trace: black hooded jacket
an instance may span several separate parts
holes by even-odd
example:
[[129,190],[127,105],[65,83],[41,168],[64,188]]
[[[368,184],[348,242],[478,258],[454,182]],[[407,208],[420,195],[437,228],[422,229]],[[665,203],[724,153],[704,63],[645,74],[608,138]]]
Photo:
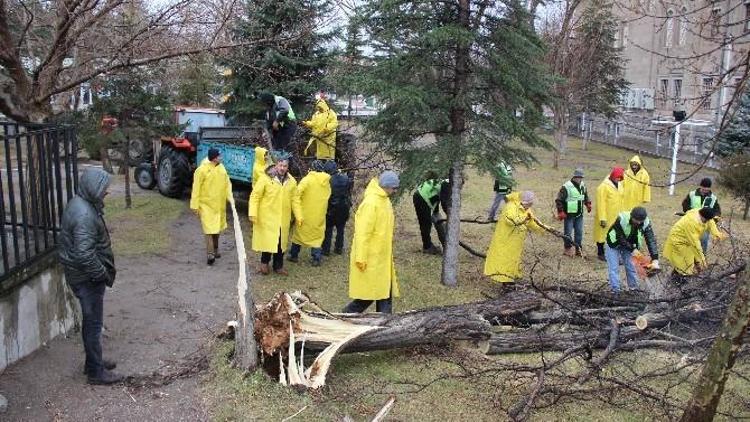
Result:
[[114,282],[116,273],[114,260],[109,233],[103,218],[103,202],[104,194],[110,183],[110,175],[102,170],[98,169],[86,169],[80,176],[77,195],[69,201],[63,214],[58,249],[59,258],[64,268],[66,280],[70,284],[76,284],[85,282],[104,283],[111,287]]

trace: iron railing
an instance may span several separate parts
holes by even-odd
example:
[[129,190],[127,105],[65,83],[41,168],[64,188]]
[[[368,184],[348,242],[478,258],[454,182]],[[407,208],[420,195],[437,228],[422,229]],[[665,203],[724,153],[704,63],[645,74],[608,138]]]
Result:
[[0,122],[0,207],[0,250],[2,257],[0,264],[0,289],[6,280],[32,265],[38,259],[51,253],[56,247],[64,206],[74,195],[77,187],[77,141],[75,129],[67,125],[23,125],[15,123]]

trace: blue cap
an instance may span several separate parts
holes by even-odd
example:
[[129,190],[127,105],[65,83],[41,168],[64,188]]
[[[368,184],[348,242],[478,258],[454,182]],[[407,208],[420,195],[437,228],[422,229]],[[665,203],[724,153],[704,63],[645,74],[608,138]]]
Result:
[[391,170],[387,170],[382,173],[379,177],[379,185],[384,188],[399,188],[400,182],[398,174]]

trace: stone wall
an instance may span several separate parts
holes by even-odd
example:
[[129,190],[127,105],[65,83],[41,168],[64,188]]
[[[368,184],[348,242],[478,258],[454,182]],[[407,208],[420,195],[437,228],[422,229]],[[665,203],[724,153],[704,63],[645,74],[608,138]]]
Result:
[[57,336],[66,333],[77,325],[79,311],[76,299],[65,283],[62,267],[58,263],[55,249],[42,256],[21,273],[15,275],[14,279],[6,280],[0,293],[0,363],[0,372],[10,364],[30,354]]

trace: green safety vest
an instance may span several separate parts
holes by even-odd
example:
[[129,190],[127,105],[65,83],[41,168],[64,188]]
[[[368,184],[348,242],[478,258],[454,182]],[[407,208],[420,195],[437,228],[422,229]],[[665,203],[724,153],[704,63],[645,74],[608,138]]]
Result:
[[702,201],[701,195],[697,195],[695,191],[691,191],[689,194],[690,201],[690,205],[691,209],[704,208],[711,208],[715,205],[717,200],[716,196],[712,193],[708,196]]
[[437,202],[432,203],[431,199],[438,195],[441,187],[442,181],[431,180],[427,180],[419,185],[416,190],[419,194],[431,208],[434,213]]
[[[630,223],[630,212],[622,212],[618,214],[619,219],[619,223],[622,228],[624,233],[626,237],[630,237],[632,227]],[[612,243],[616,243],[617,239],[615,229],[611,228],[608,234],[609,240]],[[650,220],[647,216],[642,226],[641,225],[641,230],[645,230],[650,224]],[[636,247],[640,247],[641,239],[642,237],[640,233],[637,237]]]
[[582,204],[585,198],[585,185],[581,181],[580,187],[580,191],[576,188],[574,184],[569,179],[563,186],[566,188],[567,192],[566,213],[571,214],[576,214],[582,211]]
[[[296,116],[291,105],[291,102],[287,101],[289,104],[289,106],[288,117],[290,121],[296,121]],[[275,102],[277,102],[284,97],[274,95]]]

